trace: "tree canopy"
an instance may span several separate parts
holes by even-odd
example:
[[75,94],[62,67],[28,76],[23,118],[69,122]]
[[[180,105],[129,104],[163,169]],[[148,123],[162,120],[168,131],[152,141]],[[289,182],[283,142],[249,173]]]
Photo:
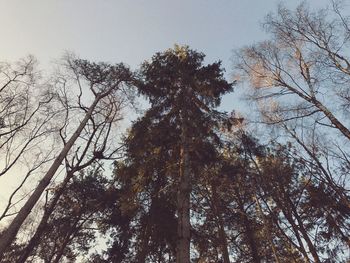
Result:
[[[276,12],[266,16],[264,27],[270,35],[269,39],[237,50],[234,56],[234,74],[238,79],[230,82],[219,60],[208,64],[204,54],[187,46],[177,45],[154,55],[133,72],[124,64],[97,63],[67,55],[54,73],[47,80],[37,72],[35,58],[29,57],[14,65],[0,63],[0,176],[10,176],[15,166],[23,179],[7,201],[0,217],[0,262],[30,262],[143,263],[147,262],[188,263],[219,262],[261,263],[265,262],[294,263],[348,262],[350,258],[350,209],[349,180],[350,164],[348,115],[349,111],[349,19],[343,15],[339,2],[333,2],[332,8],[312,12],[305,3],[292,11],[280,5]],[[256,116],[247,116],[232,104],[232,114],[220,111],[221,99],[242,84],[248,85],[249,108],[256,106]],[[138,95],[149,103],[127,127],[122,120],[137,104]],[[36,182],[26,196],[18,197],[30,180]]]

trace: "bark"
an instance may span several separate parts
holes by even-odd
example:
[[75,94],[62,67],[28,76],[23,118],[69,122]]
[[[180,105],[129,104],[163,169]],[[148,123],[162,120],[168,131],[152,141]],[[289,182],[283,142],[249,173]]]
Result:
[[[283,235],[289,240],[291,244],[301,252],[307,262],[310,263],[310,260],[307,253],[301,238],[299,234],[299,229],[295,223],[290,212],[289,206],[287,205],[288,210],[286,212],[286,207],[284,203],[278,198],[281,196],[286,196],[285,192],[282,193],[284,194],[279,193],[275,199],[274,197],[274,199],[276,203],[281,209],[288,222],[291,224],[293,231],[296,237],[299,244],[299,247],[294,244],[290,239],[286,233],[279,227],[280,230]],[[276,262],[279,262],[277,254],[277,252],[273,243],[273,240],[270,232],[268,233],[269,237],[269,241],[272,247],[273,252],[275,256]],[[256,195],[254,199],[258,205],[259,212],[264,220],[263,221],[266,226],[265,222],[264,215],[262,211],[260,203],[257,197]],[[252,155],[250,153],[250,157],[258,171],[260,175],[262,175],[260,171],[259,167]],[[256,189],[258,189],[258,182],[254,179],[253,181],[255,190]],[[279,226],[278,220],[279,219],[275,218],[274,219],[276,226]],[[283,185],[278,188],[283,189],[284,189]]]
[[55,255],[55,251],[57,247],[57,242],[54,246],[53,250],[52,250],[51,254],[48,259],[44,260],[45,262],[46,263],[52,263],[52,261]]
[[219,202],[217,196],[217,190],[215,184],[216,183],[212,183],[212,189],[213,207],[214,213],[218,220],[218,228],[220,243],[220,248],[222,253],[223,261],[225,263],[230,263],[228,247],[227,241],[227,237],[225,232],[223,219],[219,208]]
[[220,225],[219,230],[219,234],[221,250],[222,251],[223,263],[230,263],[229,254],[228,249],[227,238],[222,222],[223,224],[222,220],[218,219],[220,220],[219,223]]
[[251,251],[251,255],[254,263],[260,263],[261,261],[261,259],[259,255],[258,248],[257,244],[256,244],[254,235],[253,230],[252,230],[250,225],[250,221],[247,216],[245,212],[241,209],[245,231],[247,236],[247,240]]
[[[146,262],[146,258],[149,251],[148,247],[150,234],[150,229],[149,222],[146,223],[145,229],[142,236],[142,240],[141,242],[140,249],[137,254],[136,257],[136,262],[138,263],[142,263]],[[149,221],[149,220],[150,219],[146,220]]]
[[187,129],[186,124],[182,123],[181,145],[180,160],[179,187],[177,195],[177,206],[178,222],[177,231],[178,239],[176,251],[176,263],[190,263],[190,193],[191,189],[190,182],[190,167],[189,150],[189,146],[187,142]]
[[62,257],[64,253],[65,248],[66,248],[69,243],[74,237],[79,230],[79,226],[78,228],[77,226],[79,222],[80,218],[78,218],[74,223],[71,228],[64,241],[61,245],[58,251],[57,251],[55,259],[51,262],[54,263],[58,263]]
[[258,249],[258,245],[256,244],[253,230],[251,227],[251,223],[244,208],[243,202],[242,201],[240,197],[240,194],[236,188],[236,192],[238,200],[238,207],[240,211],[240,213],[242,217],[244,227],[247,239],[248,245],[250,247],[252,259],[252,262],[256,263],[260,263],[262,261],[261,260]]
[[44,191],[51,181],[55,173],[81,133],[88,121],[91,117],[94,110],[96,106],[102,97],[103,96],[97,96],[87,112],[84,118],[77,129],[68,141],[65,146],[55,160],[32,194],[14,219],[6,230],[1,237],[0,242],[0,261],[3,257],[3,255],[15,238],[21,226],[37,202]]
[[311,99],[312,103],[320,110],[321,110],[334,126],[348,139],[350,139],[350,133],[349,129],[342,124],[332,113],[329,109],[325,107],[322,103],[315,99]]
[[285,203],[280,201],[277,196],[277,198],[274,198],[275,201],[278,206],[279,207],[280,207],[283,214],[287,220],[290,224],[294,234],[298,242],[299,246],[300,247],[296,247],[301,253],[306,261],[306,262],[311,263],[311,260],[310,260],[299,232],[299,228],[295,222],[290,211],[290,208],[287,203],[286,205]]
[[[257,205],[259,214],[264,224],[264,233],[267,235],[269,243],[271,247],[272,252],[276,261],[276,263],[281,263],[277,254],[277,251],[274,242],[273,243],[273,238],[270,231],[268,223],[264,214],[259,200],[257,196],[255,194],[254,199]],[[256,189],[256,186],[255,187]]]
[[24,250],[21,257],[20,258],[17,263],[25,263],[27,258],[28,258],[34,249],[40,243],[40,239],[42,235],[46,228],[48,220],[54,209],[59,199],[63,193],[65,189],[66,186],[72,177],[73,177],[74,173],[75,172],[71,171],[67,175],[65,179],[59,189],[55,194],[49,205],[46,209],[38,227],[37,228],[35,233]]
[[295,206],[292,201],[288,195],[288,200],[294,215],[298,223],[299,229],[301,233],[309,248],[310,252],[316,263],[320,263],[321,262],[316,249],[309,236],[306,229],[305,228],[302,220],[299,215]]

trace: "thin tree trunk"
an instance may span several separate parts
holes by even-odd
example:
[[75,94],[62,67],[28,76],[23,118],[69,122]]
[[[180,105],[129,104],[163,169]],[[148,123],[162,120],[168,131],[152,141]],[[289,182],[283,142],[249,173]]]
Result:
[[251,255],[254,263],[260,263],[261,261],[259,254],[257,245],[255,241],[254,235],[250,225],[250,222],[245,212],[243,210],[243,220],[245,228],[249,246],[251,251]]
[[[279,257],[278,257],[276,248],[274,244],[273,240],[269,227],[268,223],[264,214],[259,200],[257,196],[258,195],[254,195],[254,199],[257,204],[259,213],[264,225],[264,231],[268,238],[269,244],[270,242],[271,249],[273,253],[276,263],[280,263]],[[256,189],[256,186],[255,187]]]
[[[52,259],[54,258],[55,254],[56,246],[57,248],[57,243],[56,243],[55,243],[54,247],[51,253],[51,254],[48,259],[44,260],[45,263],[52,263]],[[55,241],[57,242],[57,240]]]
[[148,217],[147,221],[148,221],[145,227],[143,234],[142,241],[140,247],[140,249],[136,256],[136,262],[138,263],[142,263],[146,262],[146,258],[148,253],[149,248],[148,248],[150,233],[150,225],[149,227],[150,221]]
[[[301,234],[302,232],[303,237],[307,244],[309,248],[310,252],[316,263],[320,263],[321,262],[316,249],[309,236],[300,217],[296,208],[289,196],[287,196],[289,202],[295,218],[296,218]],[[288,193],[283,193],[286,194]]]
[[[307,232],[304,227],[302,223],[299,223],[300,232],[302,233],[303,237],[305,240],[308,246],[312,256],[314,259],[316,263],[320,263],[321,262],[318,256],[317,251],[310,239]],[[297,214],[297,221],[299,222],[298,218],[300,217]]]
[[61,245],[57,253],[55,259],[51,262],[54,263],[58,263],[59,261],[62,257],[64,253],[64,249],[66,248],[68,244],[76,234],[78,232],[79,228],[77,230],[78,221],[79,223],[80,218],[78,218],[71,227],[71,228],[63,243]]
[[240,197],[240,194],[236,188],[236,193],[238,200],[238,206],[242,217],[245,230],[249,247],[250,247],[251,252],[252,260],[254,263],[260,263],[261,261],[260,255],[259,254],[258,247],[255,241],[254,233],[251,227],[251,223],[245,210],[244,207],[243,203]]
[[46,208],[43,216],[38,227],[37,228],[35,233],[24,250],[21,257],[18,261],[17,263],[25,263],[27,258],[29,257],[35,247],[40,243],[40,239],[47,225],[48,220],[54,209],[59,199],[63,193],[67,184],[73,176],[75,172],[71,171],[70,170],[67,175],[57,192],[56,192],[49,205],[50,206]]
[[9,247],[15,238],[21,226],[37,202],[44,191],[51,181],[55,173],[81,133],[88,121],[91,117],[94,110],[97,104],[101,98],[101,96],[97,96],[87,112],[84,118],[77,129],[68,141],[65,146],[55,160],[30,197],[21,209],[9,226],[2,235],[0,241],[0,261],[3,257],[3,255],[8,247]]
[[219,222],[220,226],[219,227],[219,234],[221,249],[222,254],[223,258],[223,262],[226,263],[230,263],[228,248],[227,239],[225,231],[223,225],[222,218],[220,219],[219,217]]
[[[310,263],[310,260],[308,256],[303,243],[299,234],[299,231],[290,213],[285,211],[285,205],[279,200],[280,194],[279,194],[277,198],[274,198],[274,199],[276,203],[281,209],[288,222],[290,223],[297,239],[299,244],[299,247],[295,246],[294,243],[292,243],[302,254],[307,262]],[[261,173],[258,165],[252,155],[250,153],[250,157],[258,171],[261,176]],[[270,242],[273,246],[274,254],[275,252],[275,256],[276,262],[278,259],[277,254],[274,248],[273,242],[271,236],[270,241]],[[255,196],[255,200],[258,204],[260,213],[263,215],[259,201],[258,202],[257,196]],[[258,182],[255,180],[253,180],[254,186],[256,190],[258,189],[257,184],[258,186]],[[278,227],[278,219],[275,218],[275,223]],[[283,233],[282,229],[280,229],[282,233],[283,234],[289,239],[287,234]],[[283,185],[282,184],[281,189],[283,189]],[[285,196],[286,192],[282,195]],[[269,235],[271,235],[270,232]]]
[[321,110],[334,126],[348,139],[350,139],[350,133],[349,129],[342,124],[331,112],[328,108],[325,107],[322,103],[315,99],[312,99],[312,103],[320,110]]
[[[256,203],[258,208],[258,212],[264,225],[263,231],[264,231],[268,238],[268,240],[275,258],[276,262],[276,263],[280,263],[279,257],[278,257],[276,248],[274,244],[272,236],[269,228],[268,221],[267,221],[262,209],[258,196],[259,190],[258,183],[256,179],[257,178],[252,178],[252,182],[256,192],[253,197],[253,199]],[[261,175],[259,167],[255,160],[250,153],[249,155],[260,175]]]
[[228,250],[227,237],[224,229],[224,225],[221,213],[220,214],[219,207],[217,193],[215,183],[212,183],[212,189],[213,207],[214,213],[218,220],[218,231],[220,242],[220,246],[224,263],[230,263],[229,254]]
[[190,193],[191,189],[190,182],[190,167],[189,150],[189,146],[187,142],[187,128],[185,123],[182,124],[181,145],[180,160],[179,187],[177,195],[177,206],[178,222],[177,231],[178,239],[176,251],[176,263],[190,263]]
[[306,95],[284,82],[280,83],[283,85],[291,91],[298,95],[298,96],[312,104],[323,113],[334,126],[348,139],[350,139],[350,130],[341,123],[332,113],[327,107],[314,97],[312,96],[308,96]]
[[287,125],[284,124],[283,127],[296,141],[307,153],[316,163],[319,168],[320,168],[326,179],[331,188],[336,192],[341,199],[343,199],[347,206],[350,207],[350,203],[346,195],[344,190],[343,190],[337,185],[336,184],[331,176],[327,171],[321,162],[318,158],[303,142],[296,134],[289,129]]
[[311,260],[310,260],[306,250],[303,242],[299,233],[299,229],[294,220],[289,212],[286,212],[284,208],[283,208],[283,204],[279,203],[278,205],[282,208],[282,209],[281,209],[288,222],[289,222],[291,226],[299,244],[298,250],[301,252],[304,257],[305,260],[309,263],[311,263]]

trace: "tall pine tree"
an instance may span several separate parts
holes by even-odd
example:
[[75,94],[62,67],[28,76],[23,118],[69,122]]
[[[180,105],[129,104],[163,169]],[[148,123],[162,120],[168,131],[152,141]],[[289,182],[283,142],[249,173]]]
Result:
[[[147,159],[168,156],[171,160],[172,181],[176,187],[177,240],[176,251],[176,261],[183,263],[190,262],[190,202],[191,184],[199,177],[202,167],[214,162],[216,158],[216,147],[220,142],[217,132],[218,126],[223,119],[223,115],[214,109],[220,105],[222,95],[233,90],[232,85],[225,80],[220,62],[204,65],[204,54],[190,49],[185,46],[175,46],[175,48],[154,55],[150,61],[143,64],[140,71],[141,80],[138,86],[141,94],[146,95],[152,106],[140,121],[134,125],[131,135],[138,142],[134,144],[138,149],[142,144],[153,147],[153,151],[146,151],[152,156],[143,156]],[[149,141],[145,143],[149,138],[155,143],[150,145]],[[157,167],[160,169],[167,170],[167,167]]]

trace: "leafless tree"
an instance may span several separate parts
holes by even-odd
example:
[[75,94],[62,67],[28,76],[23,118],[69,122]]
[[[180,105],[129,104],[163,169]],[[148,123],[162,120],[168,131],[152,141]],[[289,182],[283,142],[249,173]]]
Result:
[[31,156],[35,156],[36,152],[38,155],[41,151],[37,143],[51,132],[47,125],[50,120],[55,117],[52,110],[49,106],[54,97],[47,87],[43,87],[40,81],[40,75],[36,67],[36,62],[34,58],[30,56],[14,64],[4,63],[0,63],[0,152],[1,156],[0,165],[0,177],[5,174],[19,162],[29,151]]
[[[121,93],[120,95],[109,96],[104,99],[96,108],[93,116],[91,116],[76,142],[77,145],[65,159],[66,173],[64,180],[55,191],[50,201],[44,210],[44,214],[34,235],[26,247],[18,262],[24,262],[32,252],[34,248],[38,245],[41,236],[47,224],[48,219],[53,212],[56,205],[59,199],[64,192],[66,186],[74,175],[79,172],[95,163],[99,163],[104,160],[113,160],[120,157],[122,146],[115,144],[116,129],[121,119],[123,109],[128,101]],[[67,131],[70,123],[68,115],[80,116],[81,113],[86,111],[82,101],[82,93],[83,87],[81,83],[81,76],[74,69],[73,74],[75,80],[79,87],[79,95],[74,107],[73,101],[67,97],[67,76],[59,76],[61,85],[61,102],[66,109],[65,126],[62,126],[60,135],[64,145],[66,144]],[[68,66],[73,69],[71,64],[72,61],[68,60]]]
[[[0,217],[0,221],[16,213],[15,205],[23,201],[23,198],[16,199],[15,195],[18,194],[28,180],[46,164],[52,159],[54,150],[51,146],[54,144],[52,136],[57,129],[55,125],[54,120],[59,112],[56,108],[51,107],[52,102],[57,98],[52,91],[51,86],[44,82],[38,69],[37,63],[34,57],[29,56],[14,63],[0,63],[0,168],[0,177],[1,182],[16,181],[20,182],[9,197],[7,204],[2,209]],[[20,176],[17,171],[21,171]]]
[[[88,165],[97,159],[108,159],[114,157],[118,149],[111,146],[110,141],[112,129],[117,121],[120,120],[120,111],[125,101],[126,85],[131,83],[132,79],[132,75],[129,69],[122,64],[112,65],[104,63],[94,63],[68,56],[65,61],[65,68],[64,75],[59,75],[55,79],[55,85],[61,93],[60,100],[60,104],[65,105],[65,118],[60,130],[60,137],[64,145],[62,149],[27,201],[2,235],[0,243],[0,259],[6,249],[13,241],[19,229],[28,215],[52,180],[57,170],[65,159],[68,169],[72,171],[82,165]],[[77,95],[77,103],[73,105],[69,97]],[[79,90],[74,94],[74,89]],[[91,106],[85,106],[88,102]]]
[[[337,157],[336,164],[340,164],[339,160],[346,161],[349,152],[350,128],[348,120],[349,114],[349,104],[348,95],[350,91],[350,60],[349,54],[350,34],[349,19],[341,14],[339,2],[333,1],[331,9],[322,9],[312,13],[305,3],[297,7],[294,12],[280,5],[276,14],[271,14],[266,17],[264,27],[271,36],[270,40],[264,41],[242,49],[235,54],[237,74],[243,80],[249,80],[251,88],[250,93],[250,98],[257,102],[263,122],[274,127],[283,128],[287,135],[299,145],[301,150],[308,156],[309,164],[317,167],[321,172],[321,180],[325,180],[342,198],[346,198],[346,182],[340,180],[335,172],[340,170],[329,166],[331,158]],[[320,138],[326,138],[330,143],[323,148]],[[342,144],[341,148],[332,146]]]

